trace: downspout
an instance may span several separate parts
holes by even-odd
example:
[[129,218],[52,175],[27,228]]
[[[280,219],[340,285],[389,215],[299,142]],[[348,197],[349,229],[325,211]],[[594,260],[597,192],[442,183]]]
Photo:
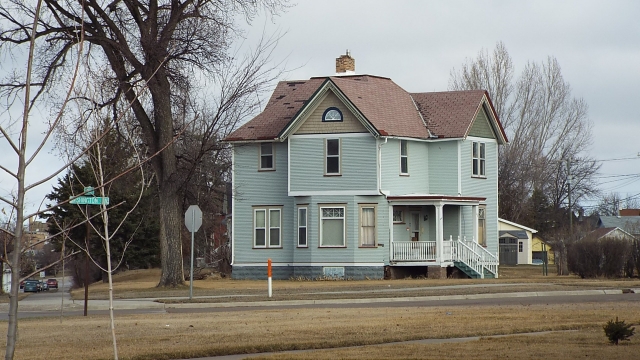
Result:
[[388,139],[386,136],[384,139],[385,141],[378,144],[377,164],[378,166],[378,191],[381,195],[385,195],[382,190],[382,174],[381,176],[382,170],[381,151],[381,147],[387,143]]

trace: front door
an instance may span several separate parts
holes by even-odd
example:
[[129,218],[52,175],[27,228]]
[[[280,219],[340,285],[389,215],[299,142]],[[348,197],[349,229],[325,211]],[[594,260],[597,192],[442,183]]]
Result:
[[411,232],[411,241],[419,241],[420,225],[420,214],[416,212],[412,212],[411,215],[410,234]]

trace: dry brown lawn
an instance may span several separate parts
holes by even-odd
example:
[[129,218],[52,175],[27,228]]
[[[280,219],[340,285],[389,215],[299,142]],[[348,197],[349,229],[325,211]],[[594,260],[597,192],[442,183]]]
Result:
[[[419,278],[415,279],[390,280],[340,281],[273,280],[274,300],[295,300],[302,299],[388,297],[457,295],[477,293],[496,293],[530,291],[574,290],[579,289],[605,289],[640,288],[640,279],[581,279],[575,276],[556,276],[550,268],[550,276],[542,276],[542,266],[521,266],[500,266],[500,279],[445,279],[439,280]],[[114,297],[122,299],[131,298],[160,298],[164,302],[178,302],[184,300],[169,300],[173,297],[188,295],[188,285],[174,289],[156,288],[160,274],[160,269],[127,271],[114,276]],[[227,296],[222,298],[204,299],[197,299],[193,302],[256,301],[266,300],[266,281],[236,280],[226,278],[212,277],[207,279],[194,281],[194,296]],[[95,283],[90,286],[90,299],[108,299],[108,283]],[[469,289],[438,289],[439,286],[462,285],[468,284],[482,285],[493,284],[503,284],[498,287],[477,287]],[[72,291],[72,297],[77,300],[85,298],[82,288]],[[359,291],[358,294],[345,293],[336,294],[341,291]]]
[[[456,357],[509,359],[562,358],[630,359],[638,355],[640,339],[632,338],[631,342],[617,347],[608,345],[601,326],[616,316],[632,324],[640,324],[640,302],[626,302],[613,304],[597,303],[562,305],[547,305],[480,307],[464,307],[325,309],[267,310],[217,313],[122,315],[116,317],[116,328],[121,359],[170,359],[209,356],[238,353],[253,353],[301,349],[316,349],[375,344],[429,338],[447,338],[521,333],[538,331],[578,329],[575,333],[557,333],[550,335],[483,340],[470,343],[437,345],[386,345],[286,355],[296,359],[354,358],[359,359],[423,359]],[[71,318],[45,318],[20,320],[16,359],[107,359],[113,356],[107,315]],[[281,353],[274,358],[285,358]]]
[[640,342],[625,343],[618,346],[612,346],[603,342],[603,335],[601,330],[596,328],[590,328],[577,331],[559,332],[532,336],[518,335],[500,338],[483,338],[478,341],[438,344],[401,344],[366,346],[342,349],[319,350],[295,354],[280,354],[251,358],[258,360],[274,359],[291,360],[345,359],[361,360],[388,359],[456,359],[464,357],[475,359],[511,359],[528,360],[551,359],[637,359],[640,352]]

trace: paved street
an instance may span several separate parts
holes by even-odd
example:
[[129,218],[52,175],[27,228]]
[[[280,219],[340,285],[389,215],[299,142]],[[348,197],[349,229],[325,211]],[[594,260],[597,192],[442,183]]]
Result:
[[[293,300],[273,301],[259,301],[203,303],[179,303],[165,304],[157,302],[155,298],[114,300],[114,308],[117,314],[182,313],[203,313],[258,310],[266,309],[315,308],[401,307],[447,306],[477,306],[553,304],[589,302],[605,302],[640,301],[640,289],[631,289],[631,293],[623,293],[622,289],[599,290],[549,291],[527,292],[509,292],[508,286],[504,292],[498,293],[435,296],[389,297],[389,291],[381,289],[378,297],[357,298],[358,291],[344,291],[345,294],[354,295],[352,299]],[[84,302],[80,300],[71,300],[68,291],[71,282],[65,280],[65,289],[31,294],[19,303],[19,317],[56,317],[61,315],[61,306],[63,316],[78,316],[83,314]],[[107,300],[89,300],[88,308],[91,315],[107,314],[109,307]],[[0,304],[0,320],[7,320],[8,304]],[[473,290],[478,285],[454,285],[437,287],[441,289],[458,289],[462,286]],[[184,297],[177,297],[173,299],[187,299]],[[362,292],[370,293],[371,289]]]

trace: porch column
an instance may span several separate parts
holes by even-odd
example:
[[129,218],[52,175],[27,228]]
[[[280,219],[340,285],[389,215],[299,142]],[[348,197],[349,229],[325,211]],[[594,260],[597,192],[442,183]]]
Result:
[[389,262],[391,262],[395,260],[393,255],[394,239],[394,235],[393,214],[393,205],[390,204],[388,210],[388,215],[389,221],[388,225],[389,233],[389,242],[388,246],[389,256]]
[[477,205],[472,205],[472,231],[473,240],[478,243],[478,212],[479,206]]
[[435,204],[436,222],[435,220],[436,230],[436,261],[441,264],[442,262],[443,251],[442,253],[444,237],[443,230],[443,204]]

